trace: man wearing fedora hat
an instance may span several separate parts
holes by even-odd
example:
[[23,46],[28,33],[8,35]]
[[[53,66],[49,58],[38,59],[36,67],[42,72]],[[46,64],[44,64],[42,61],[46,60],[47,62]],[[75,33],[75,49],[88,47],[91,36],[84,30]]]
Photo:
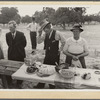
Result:
[[[39,44],[43,42],[44,40],[45,48],[45,55],[44,64],[55,65],[56,65],[57,62],[59,65],[60,55],[60,51],[62,51],[65,44],[65,40],[60,32],[53,29],[52,28],[51,23],[45,20],[41,26],[41,28],[39,30],[39,34],[38,39],[37,39]],[[36,88],[44,88],[45,84],[46,83],[40,83],[36,86],[34,87]],[[52,88],[56,88],[54,87],[56,86],[49,84],[49,88],[54,89]],[[61,46],[59,49],[59,40],[61,42]],[[43,30],[45,34],[42,34],[42,32]]]
[[35,20],[36,17],[34,16],[32,16],[32,23],[28,24],[27,28],[30,32],[30,36],[32,48],[32,52],[36,49],[37,45],[37,41],[36,38],[37,34],[38,26]]
[[79,60],[83,68],[86,68],[85,59],[83,58],[89,54],[89,53],[86,40],[84,38],[80,37],[80,33],[84,30],[80,27],[83,27],[79,24],[75,24],[71,30],[73,33],[73,37],[67,39],[66,43],[64,47],[63,52],[66,56],[66,64],[67,62],[70,66],[72,63],[72,59],[75,61]]

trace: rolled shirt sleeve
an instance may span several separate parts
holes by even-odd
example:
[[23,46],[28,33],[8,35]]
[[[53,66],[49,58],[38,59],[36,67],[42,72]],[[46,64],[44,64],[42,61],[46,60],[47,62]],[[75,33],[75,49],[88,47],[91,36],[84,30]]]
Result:
[[42,34],[40,37],[38,34],[37,40],[38,45],[39,44],[43,42],[45,39],[45,34]]
[[26,28],[27,28],[27,30],[31,31],[31,23],[29,23]]
[[86,40],[84,38],[84,43],[83,47],[85,52],[89,52],[88,48],[88,44]]
[[69,39],[67,39],[63,49],[63,52],[66,52],[64,53],[68,52],[69,43],[68,45],[68,43]]
[[56,31],[55,41],[56,40],[60,40],[61,44],[60,51],[62,51],[65,44],[65,39],[62,35],[62,33],[58,31]]

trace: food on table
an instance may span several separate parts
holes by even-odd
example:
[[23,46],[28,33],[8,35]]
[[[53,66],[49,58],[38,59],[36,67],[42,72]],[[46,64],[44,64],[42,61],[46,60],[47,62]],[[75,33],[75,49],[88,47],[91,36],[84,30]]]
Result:
[[24,63],[25,61],[26,66],[30,66],[32,61],[31,60],[30,58],[24,58]]
[[82,75],[82,78],[85,80],[89,80],[91,77],[91,73],[86,73]]
[[76,73],[68,69],[61,69],[60,71],[59,69],[59,74],[64,78],[70,79],[74,77],[75,74]]
[[37,68],[32,66],[30,68],[29,66],[26,70],[27,73],[33,73],[37,71]]
[[45,51],[43,50],[37,50],[39,49],[36,50],[31,54],[29,56],[32,60],[32,62],[36,61],[41,62],[43,63],[45,56]]
[[95,74],[100,74],[100,71],[95,71]]
[[74,76],[80,76],[80,73],[75,73]]
[[40,77],[47,77],[51,75],[40,73],[42,72],[37,72],[37,75]]
[[42,65],[39,69],[38,73],[36,74],[39,76],[47,76],[51,75],[55,73],[55,67],[53,66],[46,65]]

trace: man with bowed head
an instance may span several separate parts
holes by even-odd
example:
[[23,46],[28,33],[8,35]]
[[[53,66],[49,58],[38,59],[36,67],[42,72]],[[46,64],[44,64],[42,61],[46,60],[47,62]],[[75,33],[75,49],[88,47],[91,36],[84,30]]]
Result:
[[[45,20],[44,19],[43,25],[42,23],[41,27],[39,31],[39,35],[37,40],[39,44],[43,42],[44,42],[45,56],[44,60],[44,64],[52,65],[56,65],[57,62],[59,65],[60,58],[60,52],[62,51],[65,44],[65,40],[62,35],[61,32],[58,31],[53,29],[51,26],[51,23]],[[45,83],[44,85],[44,83],[39,83],[38,85],[33,88],[44,88]],[[55,87],[54,85],[49,84],[49,88],[52,89],[56,88]],[[59,40],[61,42],[61,46],[59,49]],[[42,34],[42,31],[44,31],[44,34]]]
[[[26,39],[24,35],[25,34],[21,32],[16,30],[16,27],[17,25],[15,21],[10,21],[8,24],[8,25],[10,32],[9,31],[6,35],[6,40],[8,47],[8,60],[11,60],[24,62],[24,58],[26,57],[25,50],[26,43]],[[8,85],[12,85],[12,80],[10,76],[7,77]],[[18,88],[21,84],[23,82],[18,80],[17,83]]]

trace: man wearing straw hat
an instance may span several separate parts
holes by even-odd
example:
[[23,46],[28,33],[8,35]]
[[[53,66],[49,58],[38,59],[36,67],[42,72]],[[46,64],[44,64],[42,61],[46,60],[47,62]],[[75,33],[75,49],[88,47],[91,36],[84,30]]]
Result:
[[34,52],[34,50],[35,50],[37,46],[37,42],[36,38],[37,34],[38,26],[35,20],[36,17],[34,16],[32,16],[32,23],[28,24],[27,28],[30,32],[30,36],[32,48],[32,52]]
[[[52,65],[56,65],[56,63],[59,64],[60,56],[60,51],[62,51],[65,44],[65,40],[60,32],[53,29],[52,30],[51,23],[45,20],[43,24],[41,26],[40,31],[39,29],[38,43],[42,43],[44,40],[45,48],[45,55],[44,64]],[[44,88],[45,83],[44,85],[44,83],[40,83],[36,86],[34,87],[37,88]],[[49,88],[52,89],[56,88],[55,87],[54,85],[49,84]],[[59,49],[59,40],[61,42],[61,46]],[[42,34],[42,31],[46,32],[44,33],[46,34]]]
[[83,27],[79,24],[75,24],[73,28],[71,30],[73,33],[73,37],[67,39],[66,43],[64,47],[64,50],[63,51],[66,56],[66,64],[67,62],[70,66],[72,64],[72,60],[77,61],[79,60],[83,68],[86,68],[85,59],[83,58],[89,54],[87,43],[85,39],[81,37],[80,38],[80,33],[84,30],[80,27]]

